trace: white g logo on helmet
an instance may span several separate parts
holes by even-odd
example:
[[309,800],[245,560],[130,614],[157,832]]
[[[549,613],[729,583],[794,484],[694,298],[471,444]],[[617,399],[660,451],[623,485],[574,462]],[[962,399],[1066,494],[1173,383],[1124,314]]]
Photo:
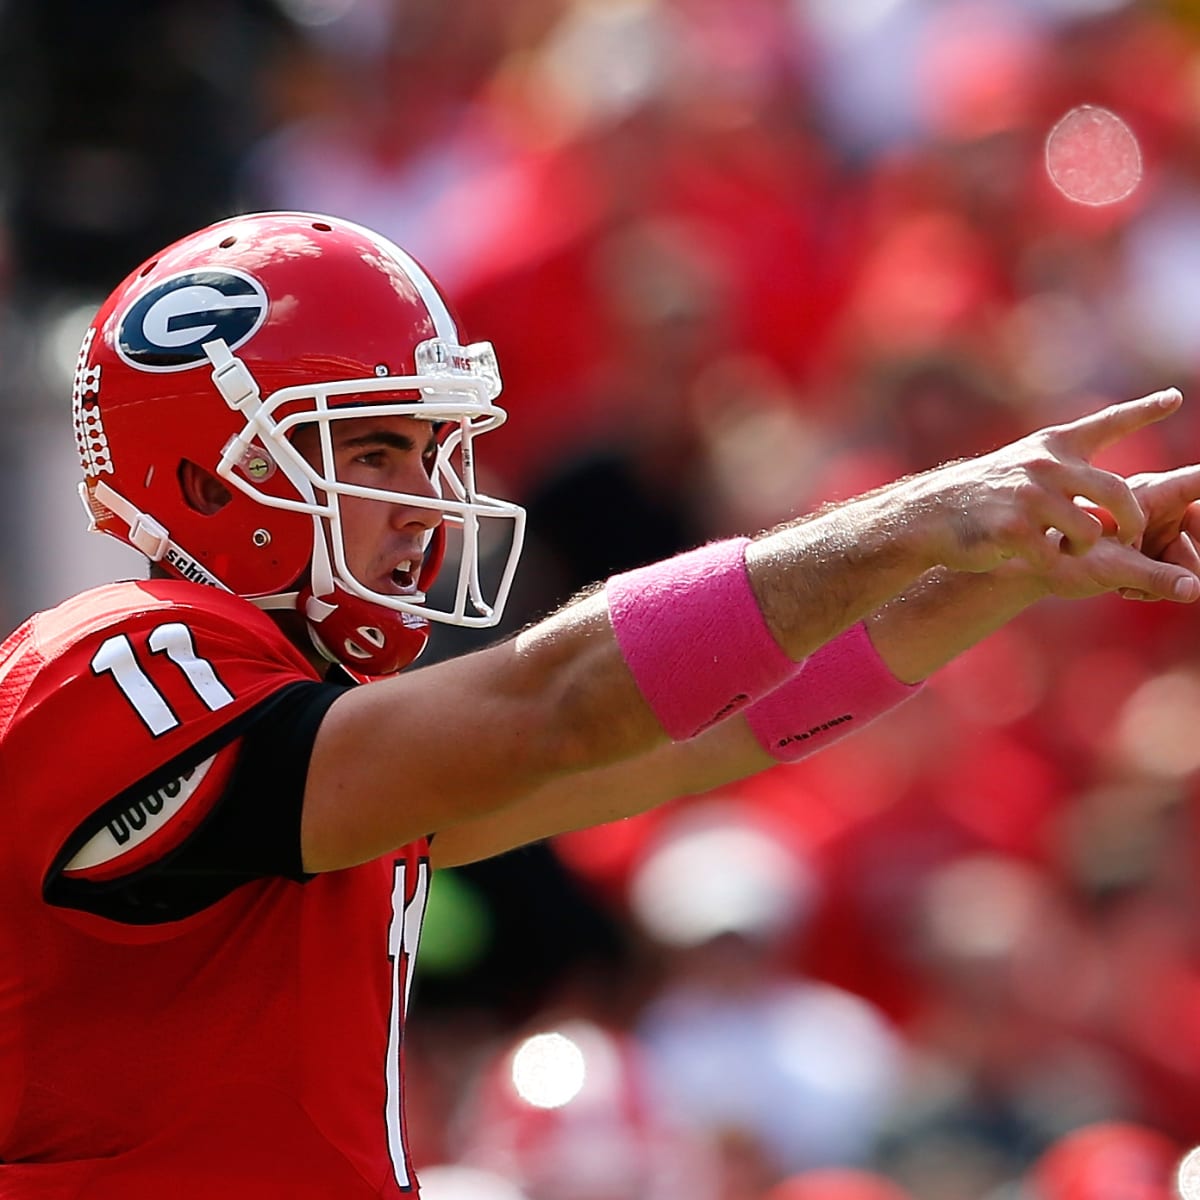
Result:
[[220,337],[232,350],[246,342],[264,322],[270,302],[260,282],[243,271],[231,269],[206,269],[181,273],[159,283],[139,297],[119,320],[116,348],[121,359],[135,369],[153,372],[179,371],[208,363],[202,344]]

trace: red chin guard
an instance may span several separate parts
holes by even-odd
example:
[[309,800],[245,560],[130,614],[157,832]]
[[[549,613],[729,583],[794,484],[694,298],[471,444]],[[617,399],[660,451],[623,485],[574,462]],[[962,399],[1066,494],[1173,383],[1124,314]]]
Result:
[[[429,636],[429,620],[409,613],[392,610],[364,600],[337,587],[332,594],[321,598],[313,606],[309,603],[313,596],[310,585],[306,584],[297,597],[297,608],[306,618],[310,633],[319,650],[348,669],[353,674],[373,677],[395,674],[415,661],[423,651]],[[322,616],[315,615],[327,607],[329,611]]]
[[[299,592],[295,607],[306,619],[310,633],[318,649],[356,675],[375,677],[395,674],[414,662],[424,650],[430,634],[430,621],[416,614],[394,610],[361,598],[336,584],[332,593],[315,600],[309,582]],[[418,590],[424,592],[432,585],[444,561],[446,550],[445,524],[440,524],[433,530],[417,579]]]

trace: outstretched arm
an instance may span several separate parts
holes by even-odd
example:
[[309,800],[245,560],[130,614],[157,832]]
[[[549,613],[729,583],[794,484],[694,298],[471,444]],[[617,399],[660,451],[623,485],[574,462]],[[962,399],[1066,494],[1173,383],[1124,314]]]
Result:
[[[317,736],[306,793],[302,839],[307,869],[325,871],[373,857],[422,834],[438,831],[438,859],[455,862],[560,830],[594,823],[757,770],[769,762],[739,717],[722,723],[682,749],[668,742],[662,716],[635,677],[614,631],[605,595],[599,593],[568,607],[499,647],[351,692],[333,705]],[[957,606],[962,634],[940,635],[933,659],[958,637],[968,644],[987,632],[988,613],[1010,615],[1043,593],[1015,570],[982,602],[976,588],[949,575],[940,598],[931,599],[929,570],[981,573],[1020,558],[1038,578],[1052,578],[1064,559],[1081,562],[1097,553],[1103,522],[1074,501],[1080,496],[1111,517],[1122,556],[1105,564],[1105,584],[1168,597],[1180,577],[1200,591],[1190,572],[1174,564],[1152,563],[1131,547],[1147,532],[1143,511],[1123,479],[1090,465],[1097,451],[1179,406],[1179,393],[1165,393],[1103,410],[1077,422],[1040,431],[996,452],[919,475],[755,539],[745,554],[745,572],[770,638],[795,663],[901,592],[914,610]],[[871,630],[887,659],[892,618],[881,611]],[[707,672],[702,661],[678,684],[683,693]],[[671,613],[674,603],[648,601],[650,618]],[[704,602],[704,579],[687,594]]]
[[[866,619],[866,628],[883,664],[902,682],[917,683],[1045,596],[1084,598],[1125,588],[1121,581],[1132,575],[1155,580],[1151,587],[1137,590],[1139,598],[1170,596],[1182,577],[1174,570],[1161,570],[1157,564],[1177,565],[1200,576],[1200,562],[1193,539],[1200,531],[1200,465],[1132,477],[1129,482],[1146,518],[1142,553],[1109,537],[1081,557],[1062,556],[1048,560],[1050,570],[1039,573],[1023,560],[1013,560],[986,574],[968,574],[937,567]],[[639,758],[547,786],[514,806],[443,831],[433,845],[436,864],[446,866],[472,861],[561,832],[631,816],[679,796],[702,793],[747,777],[775,764],[743,716],[737,716],[688,742],[667,744]]]

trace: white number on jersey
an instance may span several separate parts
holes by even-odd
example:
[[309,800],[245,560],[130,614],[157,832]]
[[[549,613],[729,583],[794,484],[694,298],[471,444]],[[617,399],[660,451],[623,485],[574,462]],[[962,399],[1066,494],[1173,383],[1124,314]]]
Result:
[[386,1097],[385,1112],[389,1150],[397,1182],[402,1190],[411,1191],[414,1185],[404,1125],[402,1058],[403,1025],[411,987],[414,963],[424,917],[430,878],[430,863],[422,858],[417,865],[417,879],[412,899],[406,902],[407,863],[400,861],[395,864],[392,895],[392,915],[389,931],[388,955],[393,967],[391,975],[392,991],[386,1065]]
[[[121,691],[153,736],[158,737],[179,725],[180,720],[138,661],[128,635],[120,634],[109,638],[99,647],[90,664],[96,674],[110,673]],[[211,712],[233,703],[234,697],[220,680],[211,662],[197,655],[191,631],[182,623],[172,622],[158,626],[151,631],[147,643],[152,654],[163,654],[178,667],[198,697]]]

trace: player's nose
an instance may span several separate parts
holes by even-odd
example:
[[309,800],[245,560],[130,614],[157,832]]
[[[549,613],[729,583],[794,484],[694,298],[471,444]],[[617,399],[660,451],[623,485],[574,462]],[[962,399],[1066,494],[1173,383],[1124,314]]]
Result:
[[[391,511],[391,524],[396,528],[416,526],[429,530],[440,524],[444,516],[444,511],[438,502],[440,498],[433,480],[426,472],[422,466],[414,470],[410,469],[396,485],[397,496]],[[413,501],[427,501],[431,503],[419,503]]]

